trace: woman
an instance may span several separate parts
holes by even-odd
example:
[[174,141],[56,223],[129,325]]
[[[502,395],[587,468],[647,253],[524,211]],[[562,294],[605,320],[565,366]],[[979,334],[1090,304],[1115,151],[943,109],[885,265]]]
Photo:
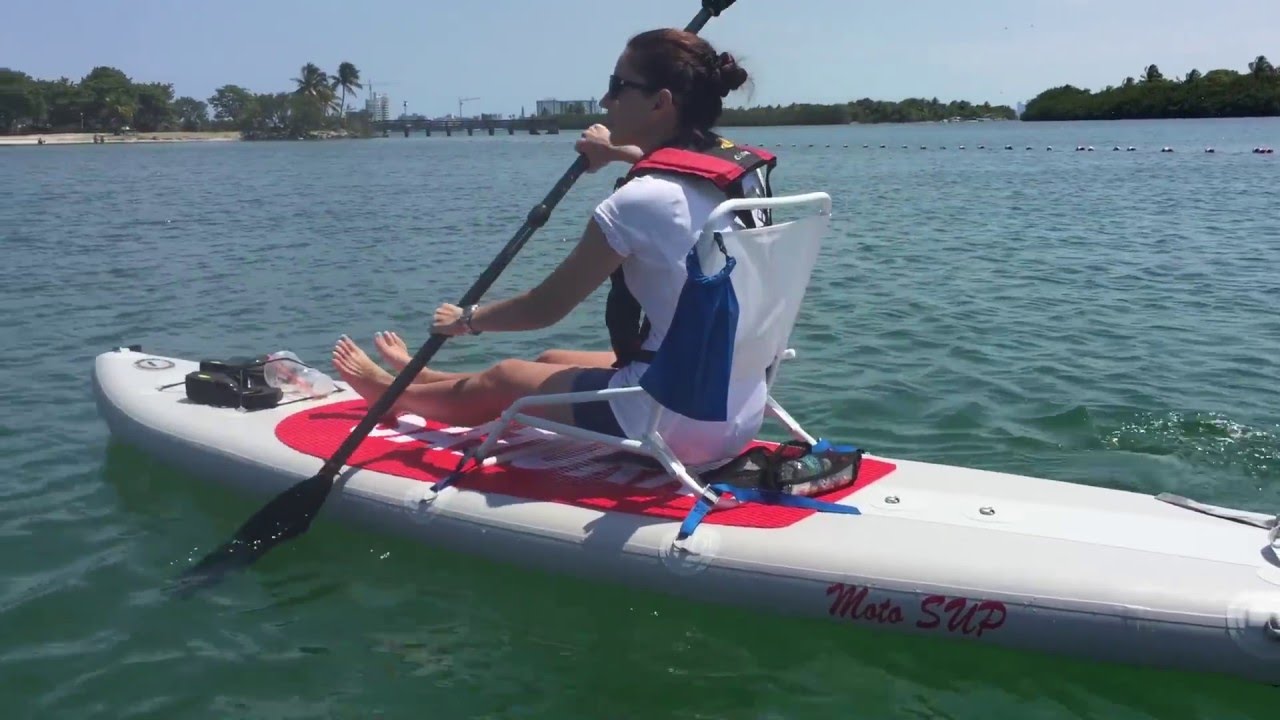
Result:
[[[577,246],[550,275],[530,291],[509,299],[466,308],[443,303],[435,312],[432,332],[449,335],[541,329],[559,321],[608,279],[613,283],[606,314],[613,352],[550,351],[535,361],[507,359],[480,373],[451,373],[425,369],[398,399],[395,409],[458,425],[473,426],[492,420],[518,398],[529,395],[584,391],[635,385],[666,332],[686,278],[685,260],[710,212],[730,194],[765,194],[772,156],[724,142],[710,131],[722,112],[722,98],[745,83],[747,74],[728,53],[717,53],[703,38],[680,30],[661,29],[632,37],[617,61],[603,102],[608,130],[597,126],[584,133],[576,148],[588,158],[591,173],[615,160],[636,163],[625,182],[595,209]],[[731,457],[752,440],[762,421],[766,389],[763,380],[731,398],[728,421],[699,421],[668,413],[662,429],[677,456],[690,465]],[[647,427],[654,401],[643,395],[598,402],[530,408],[530,412],[555,421],[620,437],[639,437]],[[355,391],[372,403],[393,380],[345,335],[334,348],[334,366]],[[402,368],[410,358],[402,340],[391,333],[378,335],[374,342],[387,361]],[[681,168],[690,157],[693,164],[742,165],[729,184],[708,182],[700,171]],[[741,221],[762,221],[756,214]]]

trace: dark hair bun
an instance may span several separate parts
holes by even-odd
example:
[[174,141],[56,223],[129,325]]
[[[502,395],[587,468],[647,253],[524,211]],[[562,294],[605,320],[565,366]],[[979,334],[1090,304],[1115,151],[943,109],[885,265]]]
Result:
[[748,78],[748,73],[738,65],[734,57],[726,52],[722,52],[718,57],[720,85],[720,96],[725,97],[730,93],[745,84]]

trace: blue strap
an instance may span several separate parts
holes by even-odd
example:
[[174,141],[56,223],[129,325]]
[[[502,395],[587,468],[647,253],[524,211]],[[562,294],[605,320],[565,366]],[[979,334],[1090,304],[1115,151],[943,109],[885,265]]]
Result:
[[[719,483],[708,486],[719,495],[731,494],[740,502],[753,502],[814,510],[820,512],[856,515],[861,514],[856,506],[846,505],[773,491],[739,487],[723,483]],[[699,498],[682,523],[677,539],[682,540],[688,538],[705,518],[715,503],[704,496]]]
[[705,495],[702,495],[691,509],[682,523],[677,538],[679,540],[683,540],[689,537],[714,505],[716,501],[709,501]]

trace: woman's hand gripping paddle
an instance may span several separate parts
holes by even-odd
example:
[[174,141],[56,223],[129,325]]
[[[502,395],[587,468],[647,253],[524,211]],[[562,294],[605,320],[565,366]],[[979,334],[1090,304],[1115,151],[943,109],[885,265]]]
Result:
[[[337,475],[355,450],[444,343],[448,336],[433,334],[367,412],[361,421],[315,476],[296,484],[274,498],[240,527],[231,539],[214,550],[179,577],[179,592],[184,595],[215,583],[232,571],[246,567],[276,547],[305,532],[326,501],[336,481]],[[587,158],[581,154],[542,201],[531,209],[524,224],[507,243],[457,304],[463,307],[477,303],[536,230],[546,222],[555,207],[588,167]],[[703,0],[701,10],[684,30],[696,33],[713,17],[717,16],[731,5],[735,0]]]

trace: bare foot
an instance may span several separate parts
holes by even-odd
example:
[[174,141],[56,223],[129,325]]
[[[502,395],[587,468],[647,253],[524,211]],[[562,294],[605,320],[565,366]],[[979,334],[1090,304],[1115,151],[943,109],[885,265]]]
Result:
[[[375,347],[382,358],[397,374],[407,366],[412,359],[405,342],[393,331],[382,331],[375,334],[374,341]],[[421,384],[425,383],[456,380],[464,376],[463,374],[443,372],[424,368],[417,375],[412,382]]]
[[407,345],[394,331],[375,332],[374,343],[376,349],[384,361],[397,372],[403,369],[411,359],[411,355],[408,350]]
[[349,338],[344,335],[337,342],[333,351],[333,363],[343,380],[368,403],[371,407],[392,382],[394,378],[379,366],[357,345]]

